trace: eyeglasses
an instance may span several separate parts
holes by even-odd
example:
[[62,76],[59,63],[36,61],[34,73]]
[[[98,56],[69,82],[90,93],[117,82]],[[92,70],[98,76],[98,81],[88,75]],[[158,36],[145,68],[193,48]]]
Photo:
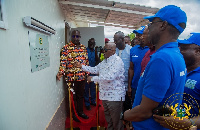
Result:
[[77,35],[72,35],[72,38],[81,38],[81,36]]
[[97,42],[90,42],[90,44],[95,44]]
[[153,23],[162,22],[164,21],[156,21],[154,22],[150,22],[148,25],[149,28]]
[[112,50],[110,49],[103,48],[103,51],[107,52],[108,50]]

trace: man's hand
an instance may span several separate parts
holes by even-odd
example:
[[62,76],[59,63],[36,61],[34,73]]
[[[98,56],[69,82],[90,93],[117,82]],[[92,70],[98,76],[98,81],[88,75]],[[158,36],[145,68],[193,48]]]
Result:
[[183,120],[178,119],[174,119],[174,117],[172,116],[167,117],[165,116],[153,115],[155,121],[157,122],[162,126],[171,130],[174,130],[186,128],[190,130],[197,130],[197,126],[192,126],[191,121],[189,119],[183,118]]
[[59,81],[60,81],[60,79],[63,75],[63,73],[62,72],[58,72],[57,76],[56,76]]
[[130,121],[123,120],[123,124],[127,126],[130,122]]
[[94,76],[90,76],[88,77],[87,78],[87,83],[89,84],[91,82],[91,78]]
[[190,129],[188,130],[197,130],[197,126],[194,126],[190,127]]
[[[169,116],[168,118],[167,116],[159,116],[159,115],[153,115],[155,121],[158,122],[162,126],[169,129],[174,129],[171,127],[173,125],[169,123],[173,123],[174,122],[174,119],[173,116]],[[171,126],[170,125],[171,125]]]
[[82,68],[82,66],[80,62],[75,62],[74,65],[74,67],[78,68]]
[[128,97],[132,99],[132,95],[131,97],[132,94],[131,91],[132,93],[131,87],[128,86],[128,92],[127,90],[128,96]]

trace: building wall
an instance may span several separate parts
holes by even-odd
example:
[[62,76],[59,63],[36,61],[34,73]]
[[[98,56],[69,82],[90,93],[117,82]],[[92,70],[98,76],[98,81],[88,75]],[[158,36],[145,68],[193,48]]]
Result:
[[[44,130],[48,125],[64,97],[67,91],[62,81],[57,81],[56,78],[60,62],[60,50],[64,44],[65,38],[65,30],[64,15],[57,0],[4,0],[7,25],[8,25],[6,30],[0,28],[0,98],[0,130]],[[48,35],[49,46],[50,66],[42,70],[33,73],[31,72],[30,53],[28,34],[28,30],[40,34],[45,34],[29,28],[22,23],[22,18],[26,16],[30,16],[37,19],[55,29],[57,34],[53,35]],[[76,27],[71,23],[67,21],[71,27]]]
[[86,46],[87,48],[88,46],[88,42],[90,38],[94,38],[96,42],[96,46],[102,46],[102,48],[105,44],[104,33],[104,28],[103,26],[100,26],[96,27],[82,27],[72,28],[72,32],[74,30],[79,30],[81,35],[80,43]]

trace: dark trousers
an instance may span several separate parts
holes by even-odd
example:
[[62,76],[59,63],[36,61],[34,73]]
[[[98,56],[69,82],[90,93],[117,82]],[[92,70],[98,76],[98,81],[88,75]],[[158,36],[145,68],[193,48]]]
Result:
[[[93,82],[88,83],[90,84],[86,83],[85,86],[85,91],[84,96],[85,106],[90,106],[90,102],[91,101],[92,104],[95,104],[96,102],[96,90],[95,83]],[[89,102],[89,90],[90,92],[91,97],[90,101]]]
[[136,94],[136,90],[138,89],[132,88],[132,105],[134,102],[135,96]]
[[125,100],[123,104],[123,112],[124,112],[129,109],[132,109],[132,99],[129,97],[127,92],[126,91]]
[[75,106],[77,113],[83,113],[83,104],[84,94],[85,80],[83,81],[77,81],[71,82],[72,84],[72,86],[74,90],[75,94],[73,94],[73,97]]

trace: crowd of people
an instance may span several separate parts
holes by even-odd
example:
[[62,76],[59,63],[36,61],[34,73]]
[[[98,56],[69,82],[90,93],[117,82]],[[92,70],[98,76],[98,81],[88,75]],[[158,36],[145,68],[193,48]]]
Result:
[[[66,82],[71,82],[75,92],[74,99],[76,110],[79,116],[85,119],[89,118],[83,111],[83,99],[87,110],[91,110],[90,104],[96,106],[96,98],[95,83],[99,83],[99,98],[102,102],[104,109],[105,118],[108,124],[107,130],[123,130],[125,126],[127,130],[134,128],[134,130],[154,130],[177,129],[200,129],[200,116],[199,118],[200,106],[200,33],[191,33],[190,38],[183,40],[178,40],[179,35],[183,32],[186,27],[187,19],[186,13],[178,7],[174,5],[169,5],[162,8],[153,16],[148,16],[143,18],[149,20],[149,24],[142,26],[138,29],[133,31],[135,37],[131,42],[130,37],[125,36],[123,32],[119,31],[114,34],[114,43],[109,42],[109,39],[105,38],[105,45],[102,49],[102,53],[98,56],[96,51],[94,38],[89,39],[87,48],[79,42],[81,37],[79,30],[74,30],[71,34],[71,42],[65,45],[61,51],[61,64],[57,75],[58,81],[64,74]],[[80,122],[80,121],[73,113],[73,120]],[[91,98],[88,97],[90,93]]]

